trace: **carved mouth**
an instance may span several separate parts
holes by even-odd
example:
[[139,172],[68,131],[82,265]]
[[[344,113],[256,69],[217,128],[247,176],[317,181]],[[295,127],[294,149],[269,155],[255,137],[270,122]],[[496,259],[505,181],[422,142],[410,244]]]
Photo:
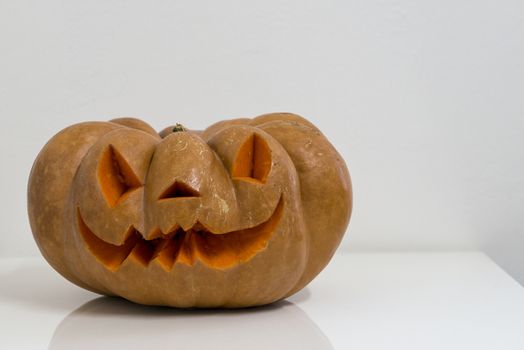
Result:
[[267,246],[269,240],[280,221],[283,210],[283,201],[281,197],[272,215],[268,220],[254,227],[221,234],[215,234],[197,224],[186,232],[181,228],[153,239],[147,240],[135,228],[131,226],[123,244],[115,245],[104,241],[91,231],[83,219],[79,209],[77,210],[78,228],[88,249],[99,262],[111,271],[117,271],[126,259],[131,259],[146,267],[151,263],[158,263],[165,271],[170,271],[176,262],[191,266],[198,260],[210,267],[225,269],[250,259]]

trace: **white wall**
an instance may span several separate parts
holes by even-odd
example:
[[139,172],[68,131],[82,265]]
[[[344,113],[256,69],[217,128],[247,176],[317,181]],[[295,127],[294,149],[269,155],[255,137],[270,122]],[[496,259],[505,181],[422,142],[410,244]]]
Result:
[[524,283],[524,141],[524,3],[520,1],[283,1],[237,2],[221,1],[0,1],[0,133],[2,168],[0,185],[2,195],[0,255],[12,256],[38,254],[30,233],[25,211],[26,181],[32,161],[43,144],[62,127],[84,120],[101,120],[119,116],[140,116],[159,128],[177,121],[196,129],[222,118],[254,115],[274,111],[293,111],[309,118],[322,129],[347,160],[354,180],[355,208],[351,227],[342,247],[349,250],[482,249]]

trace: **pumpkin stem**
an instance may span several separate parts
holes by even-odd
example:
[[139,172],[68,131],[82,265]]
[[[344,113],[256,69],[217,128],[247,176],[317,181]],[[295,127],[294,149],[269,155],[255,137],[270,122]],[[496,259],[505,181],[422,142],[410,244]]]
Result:
[[179,123],[176,123],[172,130],[174,132],[180,132],[187,131],[187,130],[184,126]]

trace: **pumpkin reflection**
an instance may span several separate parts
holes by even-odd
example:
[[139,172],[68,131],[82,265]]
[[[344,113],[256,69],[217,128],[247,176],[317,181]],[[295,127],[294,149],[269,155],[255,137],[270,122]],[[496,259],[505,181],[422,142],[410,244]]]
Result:
[[282,349],[325,350],[332,349],[330,342],[314,322],[297,306],[289,302],[280,302],[269,306],[240,310],[182,310],[163,308],[153,308],[136,305],[121,299],[102,297],[87,303],[67,316],[58,326],[49,345],[49,350],[118,349],[197,349],[224,349],[235,350]]

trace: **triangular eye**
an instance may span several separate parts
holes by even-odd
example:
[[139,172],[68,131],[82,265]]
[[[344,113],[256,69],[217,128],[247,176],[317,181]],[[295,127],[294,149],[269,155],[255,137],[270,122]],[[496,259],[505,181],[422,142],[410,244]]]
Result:
[[113,207],[126,197],[132,191],[142,186],[141,182],[136,175],[129,164],[119,152],[111,145],[103,151],[103,153],[98,168],[98,178],[100,186],[109,207]]
[[232,177],[237,179],[265,183],[271,168],[271,152],[269,147],[265,140],[260,136],[256,134],[251,134],[238,149],[231,171]]
[[158,199],[176,198],[199,197],[200,193],[199,192],[183,182],[179,181],[176,181],[171,185],[160,195]]

